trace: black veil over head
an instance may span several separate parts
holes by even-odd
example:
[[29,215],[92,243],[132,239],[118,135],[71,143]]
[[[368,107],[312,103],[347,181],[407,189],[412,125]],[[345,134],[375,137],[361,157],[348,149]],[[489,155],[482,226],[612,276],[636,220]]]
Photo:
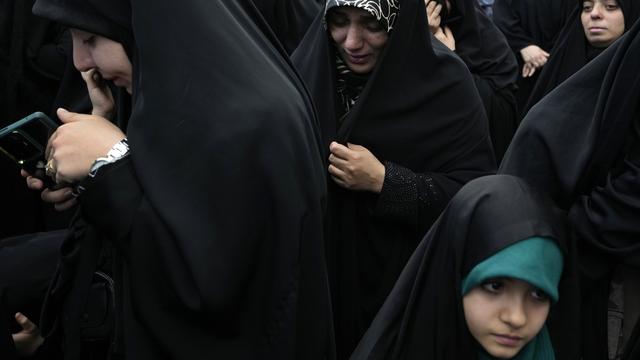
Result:
[[[316,107],[321,128],[325,160],[329,155],[329,145],[333,140],[343,144],[351,143],[364,146],[389,169],[399,169],[391,185],[408,190],[401,196],[384,188],[381,194],[346,190],[329,181],[328,260],[336,318],[337,338],[343,345],[338,345],[340,356],[348,356],[384,300],[416,245],[453,195],[470,179],[490,173],[495,165],[485,112],[470,72],[462,60],[432,36],[428,27],[424,0],[400,0],[398,12],[388,39],[375,67],[369,74],[356,102],[345,115],[339,95],[335,45],[325,26],[323,13],[318,16],[291,58],[308,87]],[[357,0],[336,2],[344,4],[368,2]]]
[[44,17],[62,24],[70,28],[75,28],[100,35],[121,43],[125,49],[129,58],[133,58],[134,48],[131,19],[131,9],[130,0],[37,0],[34,5],[33,10],[34,14]]
[[576,341],[567,337],[567,332],[555,334],[553,323],[563,323],[567,318],[574,319],[576,312],[571,310],[577,294],[576,287],[574,250],[567,238],[565,213],[557,209],[548,197],[527,185],[524,180],[511,176],[496,175],[479,178],[470,182],[457,193],[416,249],[389,296],[350,359],[473,359],[478,357],[480,347],[469,332],[463,310],[462,281],[474,266],[501,250],[520,241],[535,237],[542,237],[555,240],[565,256],[563,277],[560,283],[560,300],[552,309],[550,325],[556,348],[556,358],[566,359],[573,358],[560,356],[569,347],[578,345]]
[[169,1],[141,0],[132,2],[134,32],[137,46],[134,80],[134,107],[127,133],[132,151],[130,162],[141,192],[141,208],[133,208],[121,217],[122,228],[113,230],[115,236],[125,229],[132,233],[125,256],[132,258],[127,269],[131,277],[130,295],[132,316],[124,319],[140,319],[126,324],[136,349],[143,349],[152,358],[280,358],[332,358],[329,338],[331,331],[322,234],[322,209],[326,188],[315,115],[309,96],[258,8],[249,0],[213,1]]

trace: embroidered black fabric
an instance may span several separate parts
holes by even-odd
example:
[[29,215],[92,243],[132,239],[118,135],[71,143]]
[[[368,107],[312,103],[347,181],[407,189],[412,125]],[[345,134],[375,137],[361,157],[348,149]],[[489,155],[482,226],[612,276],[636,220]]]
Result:
[[415,173],[411,170],[391,162],[385,162],[385,177],[382,189],[375,210],[375,215],[389,219],[406,222],[411,222],[418,217],[421,208],[430,208],[433,202],[437,202],[439,198],[439,193],[434,183],[433,178],[425,174]]

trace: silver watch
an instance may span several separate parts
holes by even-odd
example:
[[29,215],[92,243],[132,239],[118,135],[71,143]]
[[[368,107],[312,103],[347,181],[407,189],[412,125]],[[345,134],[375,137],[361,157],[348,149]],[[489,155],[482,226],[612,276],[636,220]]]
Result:
[[90,177],[95,177],[95,176],[100,168],[105,165],[114,163],[119,160],[124,158],[130,154],[127,138],[124,139],[115,144],[109,151],[105,157],[97,158],[90,169],[89,174]]

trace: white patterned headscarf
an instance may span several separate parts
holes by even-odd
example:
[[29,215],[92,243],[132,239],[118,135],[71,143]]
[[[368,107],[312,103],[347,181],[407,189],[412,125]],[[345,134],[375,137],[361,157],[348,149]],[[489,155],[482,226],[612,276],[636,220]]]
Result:
[[348,6],[362,9],[368,12],[384,25],[388,34],[392,30],[399,11],[399,0],[327,0],[325,11],[325,15],[331,8],[341,6]]

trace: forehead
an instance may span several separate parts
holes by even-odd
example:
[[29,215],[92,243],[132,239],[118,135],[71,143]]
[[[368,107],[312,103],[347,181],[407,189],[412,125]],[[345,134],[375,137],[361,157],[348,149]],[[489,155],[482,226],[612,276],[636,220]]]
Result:
[[353,18],[368,19],[366,20],[372,19],[377,20],[372,14],[367,11],[363,9],[351,6],[337,6],[330,9],[329,13],[337,14]]

